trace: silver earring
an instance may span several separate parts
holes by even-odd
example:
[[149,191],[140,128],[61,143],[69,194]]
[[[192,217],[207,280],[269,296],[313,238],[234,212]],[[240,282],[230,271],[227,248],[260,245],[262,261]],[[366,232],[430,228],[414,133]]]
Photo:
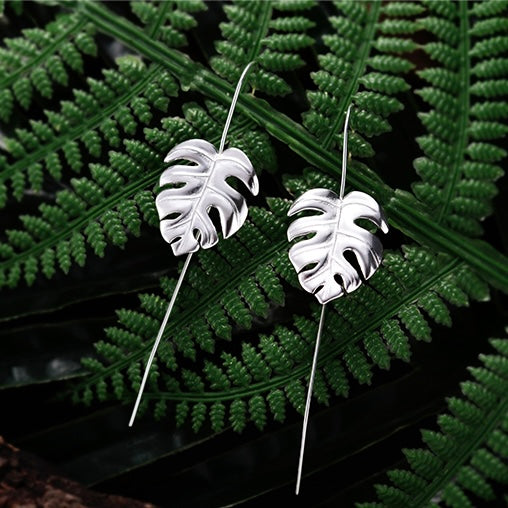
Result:
[[351,106],[348,107],[344,127],[341,184],[339,196],[334,192],[327,189],[319,188],[307,191],[294,202],[288,212],[289,217],[305,210],[313,210],[321,213],[296,219],[289,227],[287,232],[289,241],[311,234],[315,235],[294,244],[289,251],[289,258],[298,274],[299,282],[305,290],[315,295],[322,306],[306,400],[296,486],[296,496],[300,489],[306,434],[319,348],[323,327],[326,304],[330,301],[352,292],[362,284],[362,278],[355,268],[344,256],[344,252],[350,251],[355,255],[364,280],[373,275],[381,263],[383,249],[380,240],[368,231],[357,225],[355,221],[361,218],[370,220],[385,233],[389,230],[381,206],[370,196],[362,192],[354,191],[344,196],[347,165],[347,131]]
[[196,165],[187,165],[179,164],[171,166],[162,173],[160,180],[161,191],[156,198],[156,205],[160,220],[160,228],[163,239],[170,244],[175,255],[188,254],[148,360],[130,420],[129,426],[133,425],[154,358],[192,256],[201,247],[207,249],[213,246],[219,241],[218,234],[208,214],[210,208],[216,208],[219,212],[221,227],[224,238],[228,238],[240,229],[247,217],[248,208],[244,197],[227,183],[226,179],[231,176],[241,180],[253,195],[258,195],[259,183],[252,164],[244,152],[236,148],[224,149],[228,131],[244,78],[254,62],[250,62],[245,68],[238,81],[226,121],[218,150],[208,141],[201,139],[191,139],[178,144],[169,152],[164,161],[171,162],[184,159]]

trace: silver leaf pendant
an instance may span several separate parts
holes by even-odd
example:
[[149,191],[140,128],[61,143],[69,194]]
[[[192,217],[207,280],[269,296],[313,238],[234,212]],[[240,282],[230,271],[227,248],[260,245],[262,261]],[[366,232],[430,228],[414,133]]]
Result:
[[[363,192],[354,191],[344,196],[347,164],[347,132],[351,106],[348,107],[344,123],[341,184],[339,195],[325,188],[318,188],[307,191],[295,201],[288,211],[289,216],[306,211],[315,211],[320,213],[297,218],[289,227],[287,233],[289,242],[302,237],[307,237],[292,245],[289,251],[289,257],[298,275],[299,281],[304,289],[315,296],[322,305],[308,386],[304,415],[295,494],[299,494],[302,475],[306,435],[315,375],[318,363],[319,348],[323,329],[326,304],[330,301],[352,292],[375,273],[381,263],[383,250],[380,240],[370,232],[355,222],[360,219],[369,220],[384,232],[388,233],[388,226],[382,209],[375,199]],[[359,270],[344,255],[349,251],[355,256]]]
[[[160,180],[161,191],[156,199],[156,205],[161,222],[160,229],[162,236],[166,242],[170,243],[175,256],[197,251],[200,247],[209,248],[215,245],[219,240],[217,232],[209,216],[209,212],[212,207],[218,210],[223,236],[227,238],[239,230],[246,219],[248,211],[245,198],[227,183],[227,178],[234,177],[243,182],[253,195],[258,195],[259,183],[253,167],[245,153],[236,148],[229,148],[219,153],[210,142],[200,139],[191,139],[177,145],[166,156],[165,163],[181,159],[196,163],[192,165],[178,164],[170,167],[162,173]],[[168,185],[181,185],[173,188],[163,188]]]
[[342,199],[334,192],[326,189],[318,188],[307,191],[295,201],[288,212],[289,217],[304,210],[314,210],[322,213],[296,219],[289,227],[287,232],[289,241],[299,237],[315,233],[311,238],[300,241],[290,248],[289,257],[298,274],[299,281],[305,290],[315,295],[319,302],[324,304],[358,288],[362,281],[356,269],[343,255],[347,250],[354,253],[364,278],[367,279],[373,275],[381,262],[383,249],[381,242],[376,236],[354,222],[361,218],[370,220],[386,234],[388,228],[382,209],[372,197],[362,192],[356,191],[351,192]]
[[175,255],[187,255],[147,362],[128,426],[133,426],[155,356],[194,252],[198,251],[200,247],[207,249],[215,245],[219,240],[218,233],[209,215],[211,208],[215,208],[219,214],[223,237],[227,238],[239,230],[245,221],[248,213],[246,201],[240,193],[228,184],[227,179],[233,177],[243,182],[253,195],[257,195],[259,188],[258,180],[251,162],[244,152],[235,148],[224,149],[228,131],[245,76],[254,62],[250,62],[244,69],[237,84],[226,120],[218,150],[208,141],[201,139],[193,139],[182,142],[173,148],[164,159],[166,163],[181,160],[185,160],[195,164],[176,164],[165,169],[160,178],[161,191],[156,198],[156,206],[160,220],[160,229],[163,239],[170,244]]

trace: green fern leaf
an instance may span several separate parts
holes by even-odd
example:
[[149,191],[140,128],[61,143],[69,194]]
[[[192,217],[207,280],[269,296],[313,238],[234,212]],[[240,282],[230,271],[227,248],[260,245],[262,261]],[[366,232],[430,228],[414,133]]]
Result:
[[[484,61],[486,56],[496,56],[503,46],[503,37],[495,35],[497,23],[495,17],[475,21],[472,13],[477,11],[473,5],[459,4],[457,11],[452,3],[438,2],[433,7],[437,15],[424,18],[421,22],[424,28],[434,34],[438,41],[427,44],[424,50],[442,66],[423,70],[418,74],[432,85],[420,91],[423,99],[436,109],[421,117],[430,135],[419,138],[419,143],[426,157],[415,161],[415,168],[424,183],[414,183],[413,189],[417,197],[433,208],[439,221],[468,235],[477,236],[483,231],[479,222],[492,212],[490,204],[496,192],[493,182],[503,171],[494,164],[506,157],[506,152],[494,143],[505,136],[507,126],[503,123],[485,122],[487,113],[492,107],[491,99],[497,99],[506,93],[508,82],[504,79],[490,79],[506,77],[505,60],[501,58]],[[466,170],[471,162],[492,165],[492,177],[475,175]],[[470,188],[490,183],[490,192],[471,194]],[[467,105],[474,101],[471,111]],[[440,10],[436,5],[447,5]],[[489,25],[494,30],[488,31]]]
[[[152,192],[141,190],[150,182],[155,183],[160,173],[160,162],[162,155],[157,155],[147,143],[125,140],[125,152],[109,151],[109,166],[90,162],[89,167],[92,178],[84,177],[71,180],[72,188],[58,192],[56,198],[56,207],[50,209],[44,204],[39,207],[41,217],[33,217],[40,223],[43,218],[52,226],[38,227],[24,225],[27,230],[23,235],[24,241],[20,243],[20,235],[8,239],[16,254],[0,265],[0,270],[4,270],[29,256],[37,260],[48,248],[56,248],[64,238],[70,239],[74,234],[84,233],[90,246],[98,256],[103,256],[108,243],[124,249],[130,235],[139,236],[143,220],[151,226],[159,226]],[[151,130],[148,136],[160,151],[164,152],[171,144],[183,140],[188,132],[197,132],[193,128],[218,131],[218,121],[196,105],[190,105],[185,109],[188,122],[184,131],[180,127],[180,119],[167,119],[162,122],[169,131],[178,126],[173,137],[167,135],[167,131]],[[267,137],[252,129],[248,122],[233,127],[231,135],[247,154],[258,154],[254,158],[258,164],[259,171],[272,168],[274,160],[273,149]],[[259,282],[248,283],[235,297],[229,296],[228,307],[233,314],[239,309],[243,309],[243,323],[247,324],[251,319],[247,307],[243,305],[243,298],[258,315],[265,315],[268,309],[266,301],[257,284],[262,288],[268,284],[265,273],[261,273]],[[80,149],[75,141],[67,141],[63,146],[63,152],[68,165],[77,171],[83,167]],[[54,152],[46,162],[46,167],[52,167],[53,176],[61,176],[61,163]],[[131,67],[137,64],[128,58],[121,63],[127,67],[129,75],[138,76],[143,67]],[[19,198],[22,196],[24,184],[23,173],[17,173]],[[278,291],[277,298],[282,299],[278,282],[272,278],[271,294]],[[39,178],[41,168],[37,166],[28,172],[33,181]],[[211,103],[210,107],[216,117],[221,117],[224,110]],[[143,166],[150,170],[150,176],[138,181]],[[104,211],[103,204],[106,200],[112,205]],[[71,266],[65,261],[64,265],[66,274]],[[84,263],[86,257],[80,254],[79,263]],[[164,140],[164,147],[159,142],[159,134]],[[44,272],[46,276],[53,273],[49,268]],[[54,148],[55,137],[50,140]],[[88,215],[85,223],[83,214]]]
[[[390,130],[390,126],[383,117],[402,108],[401,103],[396,99],[388,96],[408,89],[402,77],[394,75],[406,72],[412,68],[408,61],[396,56],[385,54],[411,51],[415,46],[406,48],[394,47],[394,38],[386,38],[387,44],[378,39],[377,49],[384,54],[376,55],[372,54],[371,41],[375,32],[395,34],[412,33],[418,28],[410,19],[399,19],[398,16],[410,16],[414,14],[399,7],[381,9],[378,2],[366,3],[353,8],[349,2],[336,2],[342,15],[330,17],[330,23],[337,32],[323,37],[325,44],[330,48],[330,52],[318,57],[322,69],[311,75],[319,90],[308,92],[308,98],[311,108],[304,116],[304,126],[321,140],[323,146],[328,149],[341,142],[340,128],[345,116],[345,112],[350,102],[355,103],[357,107],[352,110],[351,121],[353,128],[350,143],[351,154],[364,157],[372,154],[370,146],[360,135],[373,136]],[[386,17],[383,21],[379,20],[382,10]]]
[[[421,180],[412,184],[417,198],[382,181],[401,183],[388,168],[381,149],[368,167],[352,159],[348,165],[348,185],[373,194],[381,202],[396,233],[377,274],[355,294],[329,308],[313,394],[320,405],[337,405],[354,384],[375,384],[377,371],[411,359],[414,341],[430,342],[435,324],[452,326],[452,308],[490,299],[486,280],[506,290],[505,259],[485,242],[467,238],[481,232],[480,221],[491,213],[506,153],[501,141],[507,134],[505,2],[337,2],[325,4],[304,0],[277,2],[234,2],[213,7],[222,37],[213,45],[197,23],[205,22],[207,4],[196,0],[136,2],[115,8],[95,2],[72,4],[43,6],[56,21],[45,27],[24,29],[6,41],[0,50],[0,118],[3,134],[0,150],[0,204],[11,217],[0,237],[0,283],[8,297],[16,286],[36,285],[37,291],[67,276],[69,281],[90,275],[88,265],[92,252],[102,257],[115,247],[115,260],[131,256],[132,236],[159,236],[154,194],[165,154],[176,142],[200,136],[218,144],[237,78],[248,61],[257,61],[247,78],[252,88],[240,95],[227,142],[247,152],[273,199],[262,195],[249,210],[249,219],[236,236],[196,255],[152,368],[141,410],[161,421],[174,417],[178,425],[188,424],[195,432],[265,428],[271,416],[278,423],[302,411],[319,311],[308,301],[293,309],[298,281],[287,260],[287,200],[314,186],[337,189],[342,125],[347,107],[353,102],[351,145],[352,158],[374,156],[369,138],[389,132],[391,116],[408,104],[407,119],[415,114],[413,57],[406,53],[422,48],[431,60],[418,59],[419,77],[427,83],[418,93],[426,104],[418,115],[426,132],[417,140],[423,152],[413,163]],[[499,341],[500,354],[483,356],[484,366],[471,369],[474,380],[461,384],[464,398],[449,399],[450,413],[438,418],[441,431],[423,431],[426,450],[406,453],[413,470],[390,472],[391,486],[375,486],[381,504],[407,506],[424,492],[431,496],[421,501],[468,505],[468,496],[494,499],[505,476],[506,424],[492,426],[491,433],[477,434],[506,393],[506,347]],[[129,405],[141,383],[142,370],[175,284],[175,261],[158,285],[139,293],[139,308],[118,310],[118,323],[96,340],[93,358],[85,358],[73,399],[77,402],[116,401]],[[127,54],[112,63],[109,40]],[[470,442],[480,435],[480,445],[468,457],[464,443]],[[437,491],[433,480],[453,470]],[[7,3],[7,21],[18,4]],[[465,459],[459,470],[453,465],[459,455]],[[397,248],[398,240],[411,244]]]
[[[483,379],[490,375],[495,375],[494,385],[485,383],[481,378],[461,384],[463,397],[449,399],[448,404],[449,410],[455,415],[445,414],[438,417],[439,431],[422,431],[423,440],[429,449],[409,450],[404,451],[411,470],[395,470],[388,473],[390,480],[405,497],[405,506],[426,506],[433,500],[440,498],[451,506],[475,506],[476,502],[470,498],[471,494],[483,500],[495,500],[492,482],[508,483],[508,468],[506,464],[508,453],[506,430],[508,419],[508,355],[508,339],[491,339],[491,345],[498,351],[493,355],[479,355],[484,365],[481,369]],[[392,487],[386,485],[376,489],[380,501],[386,504],[386,492],[391,492]]]
[[42,97],[49,98],[53,97],[53,82],[61,83],[66,85],[68,80],[68,73],[62,61],[72,70],[79,73],[83,73],[83,65],[82,54],[96,56],[96,44],[93,37],[93,29],[80,15],[61,15],[42,29],[24,29],[24,36],[5,40],[6,48],[0,49],[0,66],[3,76],[0,82],[0,95],[3,99],[0,104],[0,116],[4,121],[8,121],[12,113],[14,105],[13,97],[25,110],[31,106],[34,87]]
[[[314,2],[235,2],[231,5],[225,6],[224,10],[229,22],[220,24],[222,33],[225,39],[215,44],[219,55],[211,59],[211,65],[218,74],[233,82],[237,80],[244,67],[250,62],[256,60],[259,67],[255,67],[250,71],[248,79],[256,89],[271,95],[284,95],[290,92],[290,88],[286,80],[279,75],[302,67],[304,62],[300,55],[301,50],[310,46],[315,42],[306,32],[313,27],[314,23],[301,15],[315,4]],[[281,17],[273,18],[277,10],[282,11]]]

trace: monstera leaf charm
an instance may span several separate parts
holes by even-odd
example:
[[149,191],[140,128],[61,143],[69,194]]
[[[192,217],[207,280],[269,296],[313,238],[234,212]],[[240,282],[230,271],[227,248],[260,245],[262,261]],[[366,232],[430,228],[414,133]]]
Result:
[[174,254],[179,255],[197,251],[199,247],[210,248],[218,242],[218,235],[213,223],[209,216],[209,209],[215,207],[219,213],[223,236],[227,238],[240,229],[246,219],[248,211],[244,197],[227,183],[227,177],[234,177],[243,182],[253,195],[257,195],[259,188],[258,180],[252,165],[245,153],[238,149],[231,147],[219,153],[212,144],[202,139],[192,139],[181,143],[173,148],[165,158],[165,163],[182,159],[195,163],[195,165],[178,164],[170,167],[163,172],[160,179],[160,187],[173,186],[162,190],[156,199],[156,205],[161,222],[160,227],[161,233],[165,241],[171,244]]
[[304,210],[317,210],[322,214],[303,217],[293,222],[288,229],[288,241],[315,233],[312,237],[298,242],[290,248],[289,257],[297,272],[302,287],[307,291],[314,294],[320,303],[324,304],[344,294],[354,291],[362,282],[360,276],[354,266],[344,256],[345,251],[352,251],[355,255],[364,278],[369,279],[377,269],[382,259],[382,244],[373,234],[359,226],[355,221],[361,218],[370,220],[386,234],[388,227],[382,209],[372,197],[362,192],[353,191],[341,199],[333,191],[317,188],[306,192],[294,202],[287,215],[293,215]]
[[354,291],[362,283],[362,277],[353,264],[346,258],[345,253],[349,251],[354,255],[364,280],[370,278],[378,268],[382,258],[382,244],[374,235],[355,222],[360,219],[370,220],[386,234],[388,227],[382,209],[372,197],[362,192],[354,191],[344,196],[348,155],[348,125],[352,105],[347,108],[344,122],[342,154],[342,171],[339,195],[330,190],[319,188],[307,191],[295,201],[288,211],[289,216],[304,211],[316,211],[321,213],[298,218],[289,227],[287,231],[289,242],[302,236],[306,238],[293,245],[289,251],[289,257],[298,274],[299,280],[303,288],[314,295],[322,305],[306,399],[295,493],[299,494],[302,475],[306,436],[320,344],[323,330],[326,303],[347,293]]
[[151,367],[192,257],[199,247],[210,248],[218,242],[218,234],[208,212],[213,208],[217,208],[220,217],[221,227],[225,239],[235,233],[243,224],[247,216],[247,206],[244,197],[227,183],[228,177],[235,177],[244,183],[253,194],[257,195],[259,188],[257,177],[249,159],[241,150],[234,148],[224,149],[234,110],[240,94],[244,78],[254,62],[250,62],[244,69],[239,79],[235,90],[222,134],[218,152],[211,143],[201,139],[192,139],[181,143],[173,148],[165,158],[165,163],[184,159],[196,165],[175,165],[166,169],[161,176],[160,183],[162,190],[156,199],[156,206],[161,222],[160,227],[163,238],[171,245],[175,255],[188,254],[174,289],[145,368],[129,423],[129,427],[133,425],[150,372]]

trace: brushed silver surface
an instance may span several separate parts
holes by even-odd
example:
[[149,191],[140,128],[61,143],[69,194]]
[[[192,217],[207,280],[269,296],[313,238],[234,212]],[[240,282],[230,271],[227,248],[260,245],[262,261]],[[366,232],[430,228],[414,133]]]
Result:
[[295,201],[288,212],[289,216],[305,211],[316,211],[321,213],[298,218],[288,228],[288,239],[308,237],[290,247],[289,257],[298,274],[300,283],[305,290],[314,294],[322,306],[307,393],[303,422],[295,494],[299,494],[301,484],[306,437],[312,396],[321,338],[324,322],[326,303],[358,288],[362,280],[354,266],[345,258],[344,253],[350,251],[354,253],[364,279],[368,279],[377,270],[382,258],[382,243],[372,234],[354,222],[362,218],[371,221],[386,234],[388,228],[382,209],[374,199],[365,193],[354,191],[344,197],[348,155],[348,127],[352,104],[346,112],[343,130],[342,171],[339,195],[327,189],[318,188],[307,191]]
[[247,206],[242,195],[225,182],[228,177],[235,177],[242,181],[255,196],[259,189],[258,180],[251,163],[247,156],[241,150],[234,148],[224,149],[228,132],[244,78],[254,62],[250,62],[244,69],[237,84],[222,134],[218,152],[212,144],[202,139],[192,139],[181,143],[173,148],[165,158],[165,162],[172,162],[180,159],[195,163],[195,165],[175,165],[168,168],[161,175],[160,186],[172,186],[172,188],[163,188],[155,201],[161,223],[160,227],[163,238],[171,245],[175,255],[187,254],[183,267],[150,354],[138,392],[129,423],[130,428],[134,423],[156,353],[193,254],[199,247],[208,248],[218,242],[218,235],[208,213],[212,207],[218,208],[224,237],[231,236],[241,227],[247,217]]
[[248,210],[245,198],[227,183],[227,177],[234,177],[243,182],[253,195],[257,195],[260,186],[252,164],[244,152],[236,148],[229,148],[219,153],[210,142],[200,139],[191,139],[177,145],[166,155],[165,162],[185,160],[195,163],[192,165],[178,164],[171,166],[162,173],[159,186],[173,185],[173,188],[163,189],[156,198],[156,205],[161,222],[160,231],[165,241],[170,243],[175,256],[197,251],[200,247],[209,249],[219,241],[218,234],[209,216],[209,211],[213,206],[219,213],[223,237],[227,238],[240,229],[246,219]]
[[[351,192],[342,199],[334,192],[323,188],[316,188],[306,192],[295,201],[288,212],[289,217],[306,210],[317,211],[321,213],[296,219],[287,229],[289,242],[296,238],[313,234],[311,238],[305,239],[293,245],[289,251],[289,257],[298,274],[300,283],[305,290],[314,294],[320,303],[324,304],[358,288],[362,281],[356,269],[344,256],[345,251],[352,251],[355,255],[364,278],[367,279],[373,275],[381,262],[383,249],[380,240],[370,232],[354,223],[358,219],[363,218],[371,221],[384,232],[389,230],[381,207],[372,197],[362,192],[356,191]],[[340,277],[340,281],[336,281],[336,276]]]

